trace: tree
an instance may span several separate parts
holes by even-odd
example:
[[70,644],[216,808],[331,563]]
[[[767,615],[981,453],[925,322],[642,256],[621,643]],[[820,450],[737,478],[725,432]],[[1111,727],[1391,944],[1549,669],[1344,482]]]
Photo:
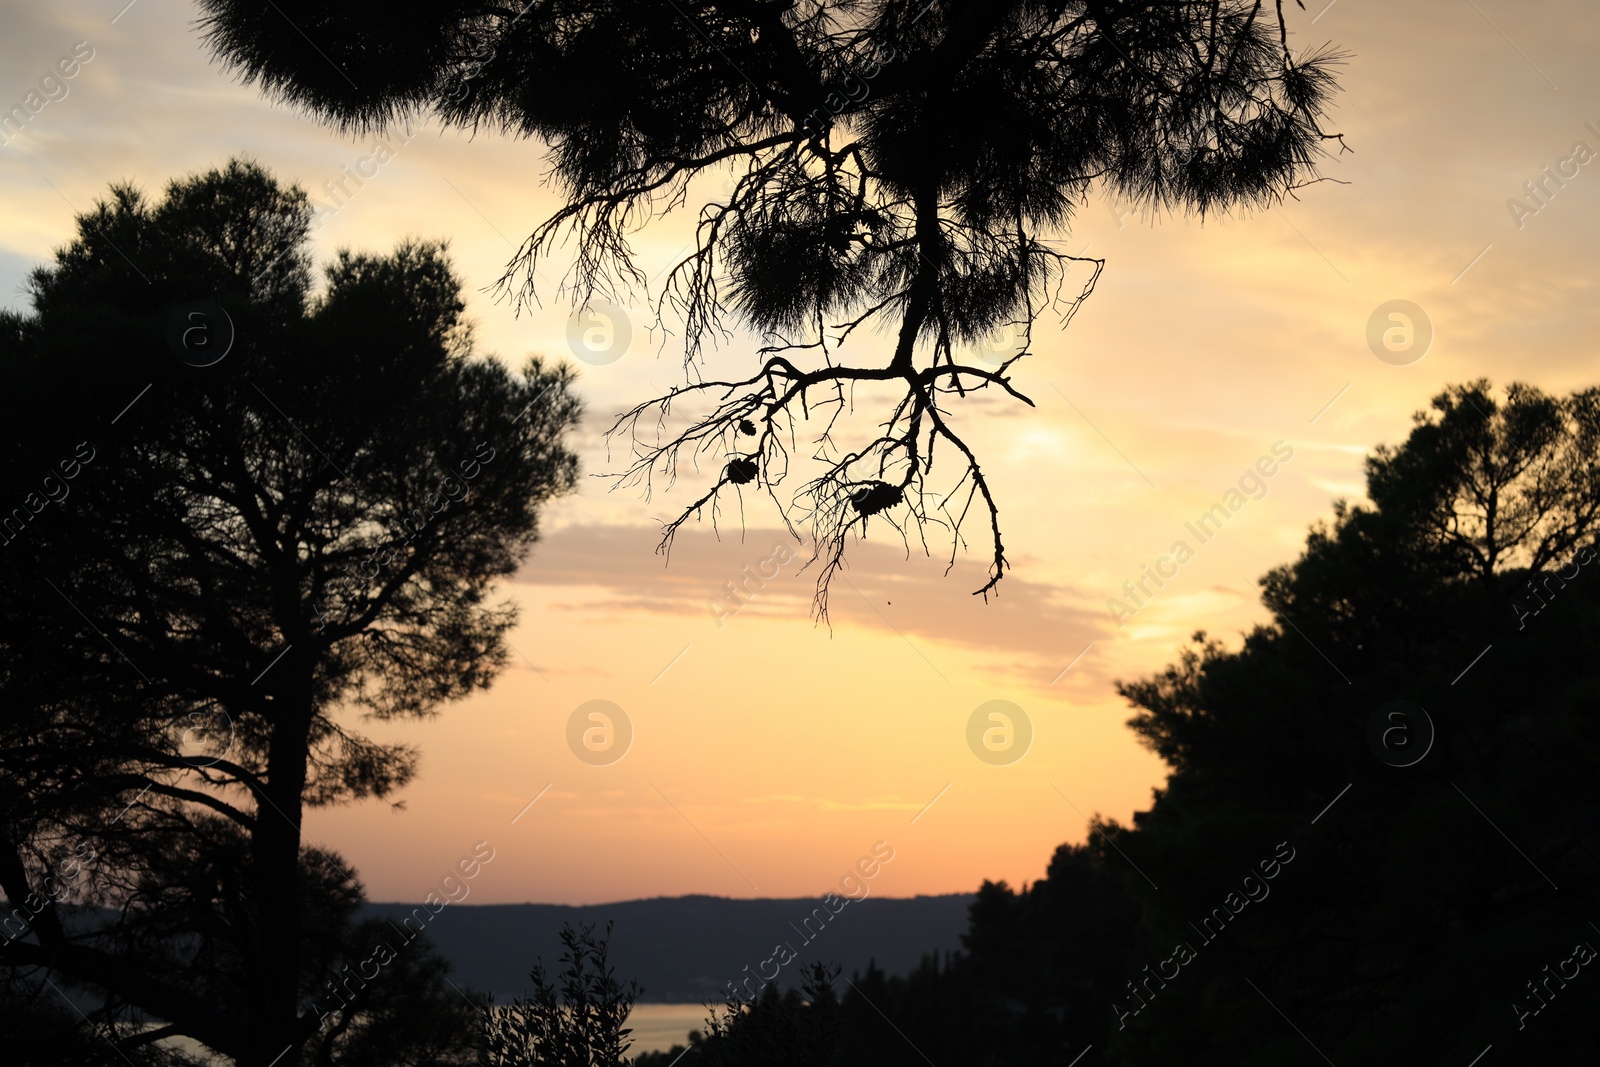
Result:
[[1380,447],[1368,463],[1369,492],[1377,509],[1414,523],[1419,543],[1458,573],[1476,573],[1493,591],[1497,574],[1517,567],[1539,573],[1570,557],[1600,523],[1600,389],[1590,388],[1556,399],[1527,384],[1512,383],[1503,402],[1496,399],[1487,381],[1450,388],[1433,399],[1431,413],[1417,413],[1417,426],[1402,449]]
[[509,1005],[497,1007],[490,1000],[482,1010],[483,1055],[480,1067],[627,1067],[631,1030],[624,1025],[640,990],[635,981],[624,985],[616,979],[607,959],[612,927],[608,924],[604,935],[596,938],[591,924],[576,928],[564,924],[560,937],[564,948],[558,982],[548,978],[541,960],[529,974],[534,987],[531,997],[515,997]]
[[[957,552],[968,519],[984,523],[990,562],[985,595],[1009,568],[990,480],[953,418],[955,400],[994,389],[1031,406],[1011,377],[1042,311],[1056,309],[1064,324],[1093,288],[1103,263],[1061,250],[1071,214],[1096,186],[1148,208],[1213,212],[1274,203],[1311,180],[1330,134],[1322,126],[1339,54],[1291,49],[1283,7],[1252,0],[933,0],[533,0],[520,4],[440,3],[378,9],[364,3],[201,1],[206,38],[222,62],[277,97],[343,128],[379,127],[429,110],[451,128],[490,128],[545,141],[565,205],[524,241],[499,287],[518,302],[534,298],[534,266],[567,237],[576,237],[576,259],[564,287],[580,306],[642,285],[627,236],[640,225],[700,197],[703,176],[731,175],[731,193],[699,208],[694,249],[671,270],[653,301],[657,327],[682,331],[688,383],[623,413],[613,428],[634,450],[622,480],[649,490],[708,460],[702,489],[664,529],[663,551],[683,524],[750,490],[766,492],[792,532],[808,525],[819,563],[818,612],[849,538],[878,518],[906,539],[943,529]],[[696,368],[705,345],[730,336],[733,325],[755,330],[764,340],[749,376],[704,381]],[[885,362],[855,337],[875,329],[894,339]],[[978,345],[1004,350],[994,364],[962,358]],[[858,392],[873,416],[853,415]],[[936,451],[954,465],[934,473]]]
[[1600,808],[1592,784],[1600,743],[1600,525],[1594,517],[1594,389],[1554,398],[1523,384],[1498,393],[1482,381],[1441,391],[1402,444],[1377,448],[1367,462],[1367,502],[1336,504],[1333,522],[1312,528],[1301,557],[1263,578],[1263,601],[1274,614],[1233,649],[1201,633],[1170,668],[1119,688],[1138,712],[1129,724],[1171,771],[1131,827],[1096,818],[1084,845],[1058,848],[1043,879],[1021,889],[985,882],[972,907],[963,953],[895,979],[870,971],[843,1000],[840,1062],[908,1067],[933,1061],[981,1064],[1072,1062],[1090,1047],[1104,1064],[1257,1067],[1322,1059],[1335,1063],[1470,1062],[1486,1050],[1513,1063],[1590,1062],[1600,1049],[1583,977],[1600,954]]
[[132,1064],[136,1067],[205,1067],[200,1061],[177,1050],[155,1046],[121,1050],[114,1046],[103,1030],[85,1024],[82,1017],[38,976],[0,971],[0,1024],[6,1035],[6,1063],[18,1067],[104,1067]]
[[[707,1067],[744,1067],[758,1063],[767,1067],[837,1067],[845,1035],[842,1008],[833,986],[840,968],[817,960],[800,966],[800,986],[781,993],[777,984],[767,985],[750,1001],[731,991],[724,1003],[708,1005],[707,1031],[690,1035],[694,1059]],[[637,1058],[638,1067],[668,1067],[673,1059],[686,1053],[681,1046],[666,1052],[647,1053]]]
[[[307,197],[250,162],[172,182],[158,201],[125,184],[77,221],[77,233],[31,281],[32,314],[8,317],[0,334],[7,461],[0,473],[6,564],[0,580],[0,683],[9,707],[0,732],[0,886],[13,910],[0,965],[33,969],[97,996],[124,1049],[180,1033],[251,1067],[295,1062],[286,1052],[325,1044],[337,1021],[314,1007],[325,983],[360,956],[359,883],[339,857],[303,839],[308,808],[394,796],[415,773],[416,752],[362,736],[359,718],[421,718],[488,684],[505,662],[514,609],[490,601],[492,586],[528,556],[544,503],[573,488],[577,462],[562,441],[579,414],[568,371],[530,360],[519,374],[476,353],[444,245],[411,240],[387,255],[340,252],[313,295]],[[67,904],[102,905],[105,923],[72,926],[63,918]],[[438,987],[419,957],[382,969]],[[137,1030],[140,1014],[164,1021],[161,1032]]]
[[[305,1051],[315,1067],[465,1067],[479,1063],[477,1013],[471,998],[447,980],[448,963],[429,943],[425,934],[406,929],[410,939],[400,943],[390,922],[370,918],[354,924],[341,940],[339,956],[320,969],[336,977],[323,981],[323,993],[312,1001],[322,1023]],[[382,964],[375,979],[362,978],[376,964]]]
[[[1441,392],[1402,445],[1378,449],[1367,463],[1368,504],[1340,505],[1331,526],[1314,528],[1301,558],[1261,581],[1273,618],[1232,650],[1202,635],[1172,668],[1121,689],[1140,712],[1129,724],[1173,769],[1153,806],[1115,839],[1125,861],[1096,841],[1142,906],[1145,957],[1169,982],[1109,991],[1128,1022],[1115,1033],[1117,1063],[1273,1064],[1307,1051],[1279,1010],[1334,1063],[1476,1056],[1487,1045],[1522,1062],[1576,1062],[1600,1051],[1600,1040],[1573,998],[1541,983],[1581,943],[1600,944],[1588,922],[1600,897],[1599,813],[1591,773],[1599,751],[1600,585],[1593,572],[1597,555],[1595,389],[1558,398],[1515,384],[1500,399],[1484,381]],[[1172,978],[1165,963],[1183,943],[1199,957]]]
[[689,1045],[639,1055],[636,1067],[670,1067],[681,1059],[710,1067],[833,1065],[892,1067],[925,1067],[930,1062],[996,1067],[1007,1064],[1069,1062],[1089,1045],[1102,1046],[1114,1021],[1104,1012],[1109,993],[1133,959],[1138,907],[1104,857],[1083,845],[1058,847],[1043,878],[1016,891],[1003,882],[984,882],[972,903],[962,952],[929,954],[905,975],[887,975],[875,963],[852,975],[837,992],[839,968],[816,960],[802,967],[797,988],[770,983],[752,1000],[733,991],[723,1003],[710,1005],[705,1032],[691,1033]]

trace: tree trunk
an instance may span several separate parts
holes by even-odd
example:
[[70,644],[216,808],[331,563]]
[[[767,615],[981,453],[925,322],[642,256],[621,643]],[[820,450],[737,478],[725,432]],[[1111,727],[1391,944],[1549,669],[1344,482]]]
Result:
[[942,236],[939,227],[937,186],[931,181],[918,190],[915,197],[916,213],[916,239],[920,257],[919,268],[909,290],[907,306],[890,367],[907,375],[911,374],[916,341],[931,309],[938,282],[938,266]]
[[250,1055],[240,1058],[240,1067],[281,1067],[298,1062],[296,1054],[285,1051],[299,1047],[304,1038],[299,1018],[299,984],[301,975],[302,901],[300,857],[303,791],[308,777],[308,731],[313,712],[310,677],[297,678],[274,695],[280,711],[272,733],[263,793],[258,799],[257,823],[251,841],[257,971],[250,1013]]

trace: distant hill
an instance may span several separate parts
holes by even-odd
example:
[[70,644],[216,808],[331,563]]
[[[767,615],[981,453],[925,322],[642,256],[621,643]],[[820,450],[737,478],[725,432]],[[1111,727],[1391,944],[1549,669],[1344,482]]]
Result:
[[[455,983],[502,997],[529,992],[528,970],[542,957],[548,971],[557,969],[561,948],[557,937],[564,923],[615,923],[610,956],[619,980],[636,979],[643,988],[640,1002],[699,1002],[720,998],[727,983],[757,972],[780,943],[792,946],[798,958],[782,970],[777,983],[794,987],[800,963],[818,958],[841,965],[845,978],[873,962],[890,974],[907,972],[926,954],[959,949],[972,894],[903,898],[870,898],[851,903],[824,925],[813,918],[809,927],[802,925],[820,905],[818,898],[745,900],[706,896],[649,899],[590,906],[530,904],[495,905],[451,904],[429,918],[425,928],[438,949],[452,964]],[[397,923],[418,905],[373,902],[366,911]]]

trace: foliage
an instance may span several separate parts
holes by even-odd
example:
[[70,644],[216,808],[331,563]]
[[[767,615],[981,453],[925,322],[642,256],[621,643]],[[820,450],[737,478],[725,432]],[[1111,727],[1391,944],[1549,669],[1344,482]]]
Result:
[[[1503,402],[1482,382],[1441,392],[1403,446],[1379,449],[1368,463],[1369,505],[1340,507],[1333,526],[1314,531],[1301,558],[1261,582],[1274,622],[1253,631],[1236,652],[1200,635],[1178,665],[1123,690],[1140,711],[1130,724],[1174,769],[1166,788],[1117,843],[1163,890],[1157,894],[1131,873],[1125,883],[1142,901],[1151,963],[1182,939],[1200,945],[1193,929],[1280,840],[1299,853],[1262,903],[1249,905],[1196,968],[1161,992],[1121,1038],[1122,1063],[1165,1063],[1181,1046],[1192,1063],[1272,1064],[1303,1043],[1273,1010],[1281,1010],[1335,1062],[1476,1054],[1491,1042],[1530,1062],[1595,1053],[1597,1036],[1567,1007],[1519,1028],[1513,1002],[1536,1004],[1525,985],[1595,932],[1587,924],[1600,882],[1593,842],[1600,815],[1590,784],[1599,746],[1600,589],[1587,562],[1596,558],[1594,390],[1556,399],[1514,384]],[[1409,767],[1386,766],[1371,747],[1370,723],[1395,699],[1423,707],[1437,733],[1426,756]],[[1422,745],[1421,723],[1407,722],[1410,738]]]
[[204,1067],[200,1061],[177,1050],[156,1045],[119,1049],[99,1026],[87,1025],[79,1012],[85,1006],[58,989],[53,989],[37,974],[9,972],[0,975],[0,1031],[6,1035],[4,1062],[11,1067],[110,1067],[131,1064],[135,1067]]
[[[1444,390],[1402,445],[1376,450],[1368,464],[1368,502],[1337,506],[1333,523],[1312,529],[1301,557],[1261,581],[1271,618],[1232,648],[1203,634],[1167,669],[1121,688],[1138,712],[1129,725],[1172,769],[1167,781],[1129,828],[1097,818],[1086,845],[1059,848],[1044,879],[1020,889],[987,882],[974,903],[963,953],[900,978],[858,975],[842,1003],[839,1063],[877,1065],[1066,1063],[1093,1047],[1085,1063],[1262,1067],[1291,1062],[1470,1062],[1486,1048],[1517,1063],[1590,1062],[1600,1050],[1582,946],[1599,946],[1600,814],[1592,774],[1600,755],[1600,529],[1595,525],[1593,389],[1556,399],[1519,384],[1499,395],[1484,382]],[[1435,735],[1412,713],[1398,754],[1383,740],[1396,699],[1425,709]]]
[[612,926],[608,924],[604,935],[596,937],[590,924],[576,929],[566,924],[560,934],[563,947],[559,980],[548,978],[541,961],[529,974],[534,987],[531,997],[515,997],[509,1005],[497,1006],[490,1002],[482,1010],[483,1056],[480,1067],[626,1067],[631,1030],[624,1025],[640,988],[632,981],[625,986],[617,981],[607,959]]
[[709,1018],[706,1038],[698,1044],[700,1062],[707,1067],[737,1067],[758,1062],[776,1067],[827,1067],[839,1063],[842,1022],[840,1004],[832,986],[839,969],[816,960],[801,967],[800,988],[781,993],[776,985],[766,986],[758,998],[747,1005],[735,993]]
[[[11,318],[0,337],[7,452],[0,488],[8,503],[0,602],[0,680],[10,709],[0,727],[0,887],[33,934],[7,945],[5,965],[43,967],[118,1006],[135,1007],[245,1064],[265,1063],[314,1036],[313,989],[349,950],[361,887],[339,858],[302,840],[306,809],[370,798],[392,799],[416,771],[415,752],[363,736],[358,717],[418,718],[487,685],[506,661],[513,609],[490,602],[492,583],[516,570],[536,540],[541,506],[573,487],[577,463],[562,441],[578,414],[568,374],[531,359],[520,374],[476,354],[443,244],[410,240],[388,255],[342,252],[312,292],[306,195],[246,161],[171,183],[159,201],[123,185],[79,220],[76,235],[31,280],[33,314]],[[225,359],[204,367],[181,342],[193,301],[210,302],[201,319],[218,345],[233,331]],[[59,908],[72,902],[116,909],[116,925],[89,938],[64,927]]]
[[447,978],[448,964],[420,933],[404,944],[370,981],[361,980],[368,960],[378,959],[377,946],[390,944],[393,928],[387,921],[369,920],[356,924],[340,946],[340,955],[323,970],[336,977],[324,980],[323,992],[333,985],[343,996],[319,996],[313,1003],[323,1015],[316,1035],[307,1045],[313,1067],[464,1067],[477,1061],[478,1048],[475,1006],[468,996]]
[[[1242,0],[1005,0],[993,3],[886,0],[531,0],[523,4],[436,3],[375,6],[352,2],[201,0],[206,37],[216,55],[246,81],[341,128],[377,127],[429,110],[449,127],[498,130],[544,143],[564,205],[525,241],[501,281],[502,293],[533,300],[536,265],[570,237],[577,254],[566,284],[577,303],[621,295],[645,283],[628,236],[651,219],[696,200],[696,242],[654,295],[658,327],[682,332],[689,383],[625,412],[614,427],[635,449],[623,480],[649,488],[705,461],[704,487],[665,529],[664,550],[681,524],[753,489],[767,494],[792,530],[808,525],[819,565],[818,611],[847,542],[876,519],[909,540],[948,535],[956,552],[969,518],[983,525],[991,564],[980,594],[993,590],[1009,566],[988,476],[954,420],[954,401],[993,389],[1031,406],[1012,378],[1039,315],[1053,309],[1066,321],[1093,288],[1103,263],[1062,251],[1072,214],[1097,188],[1153,210],[1214,212],[1273,204],[1316,177],[1339,55],[1327,49],[1292,50],[1283,7]],[[695,365],[706,343],[730,336],[740,325],[764,339],[751,374],[703,381]],[[886,363],[852,339],[875,329],[893,337]],[[961,353],[1003,338],[999,365],[963,360]],[[705,178],[730,177],[728,195],[702,202]],[[857,394],[874,414],[853,425]],[[799,488],[779,496],[794,467]],[[934,474],[935,452],[954,467]]]

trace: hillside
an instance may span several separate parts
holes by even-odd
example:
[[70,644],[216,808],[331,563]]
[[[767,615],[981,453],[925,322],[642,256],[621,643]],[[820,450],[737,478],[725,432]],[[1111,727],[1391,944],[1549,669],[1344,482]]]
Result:
[[[962,894],[895,899],[870,898],[850,904],[825,924],[802,925],[820,903],[816,898],[747,900],[705,896],[649,899],[588,906],[533,904],[489,905],[451,904],[429,918],[425,928],[439,950],[453,964],[456,985],[505,996],[528,991],[528,970],[541,957],[552,970],[560,955],[558,934],[564,923],[615,923],[611,956],[619,979],[635,978],[643,988],[640,1002],[698,1002],[720,997],[727,983],[758,972],[780,942],[793,947],[798,957],[778,975],[779,984],[793,984],[800,963],[821,958],[841,965],[845,977],[873,962],[888,973],[904,973],[927,953],[958,950],[972,896]],[[372,903],[366,909],[397,924],[420,906],[400,903]]]

